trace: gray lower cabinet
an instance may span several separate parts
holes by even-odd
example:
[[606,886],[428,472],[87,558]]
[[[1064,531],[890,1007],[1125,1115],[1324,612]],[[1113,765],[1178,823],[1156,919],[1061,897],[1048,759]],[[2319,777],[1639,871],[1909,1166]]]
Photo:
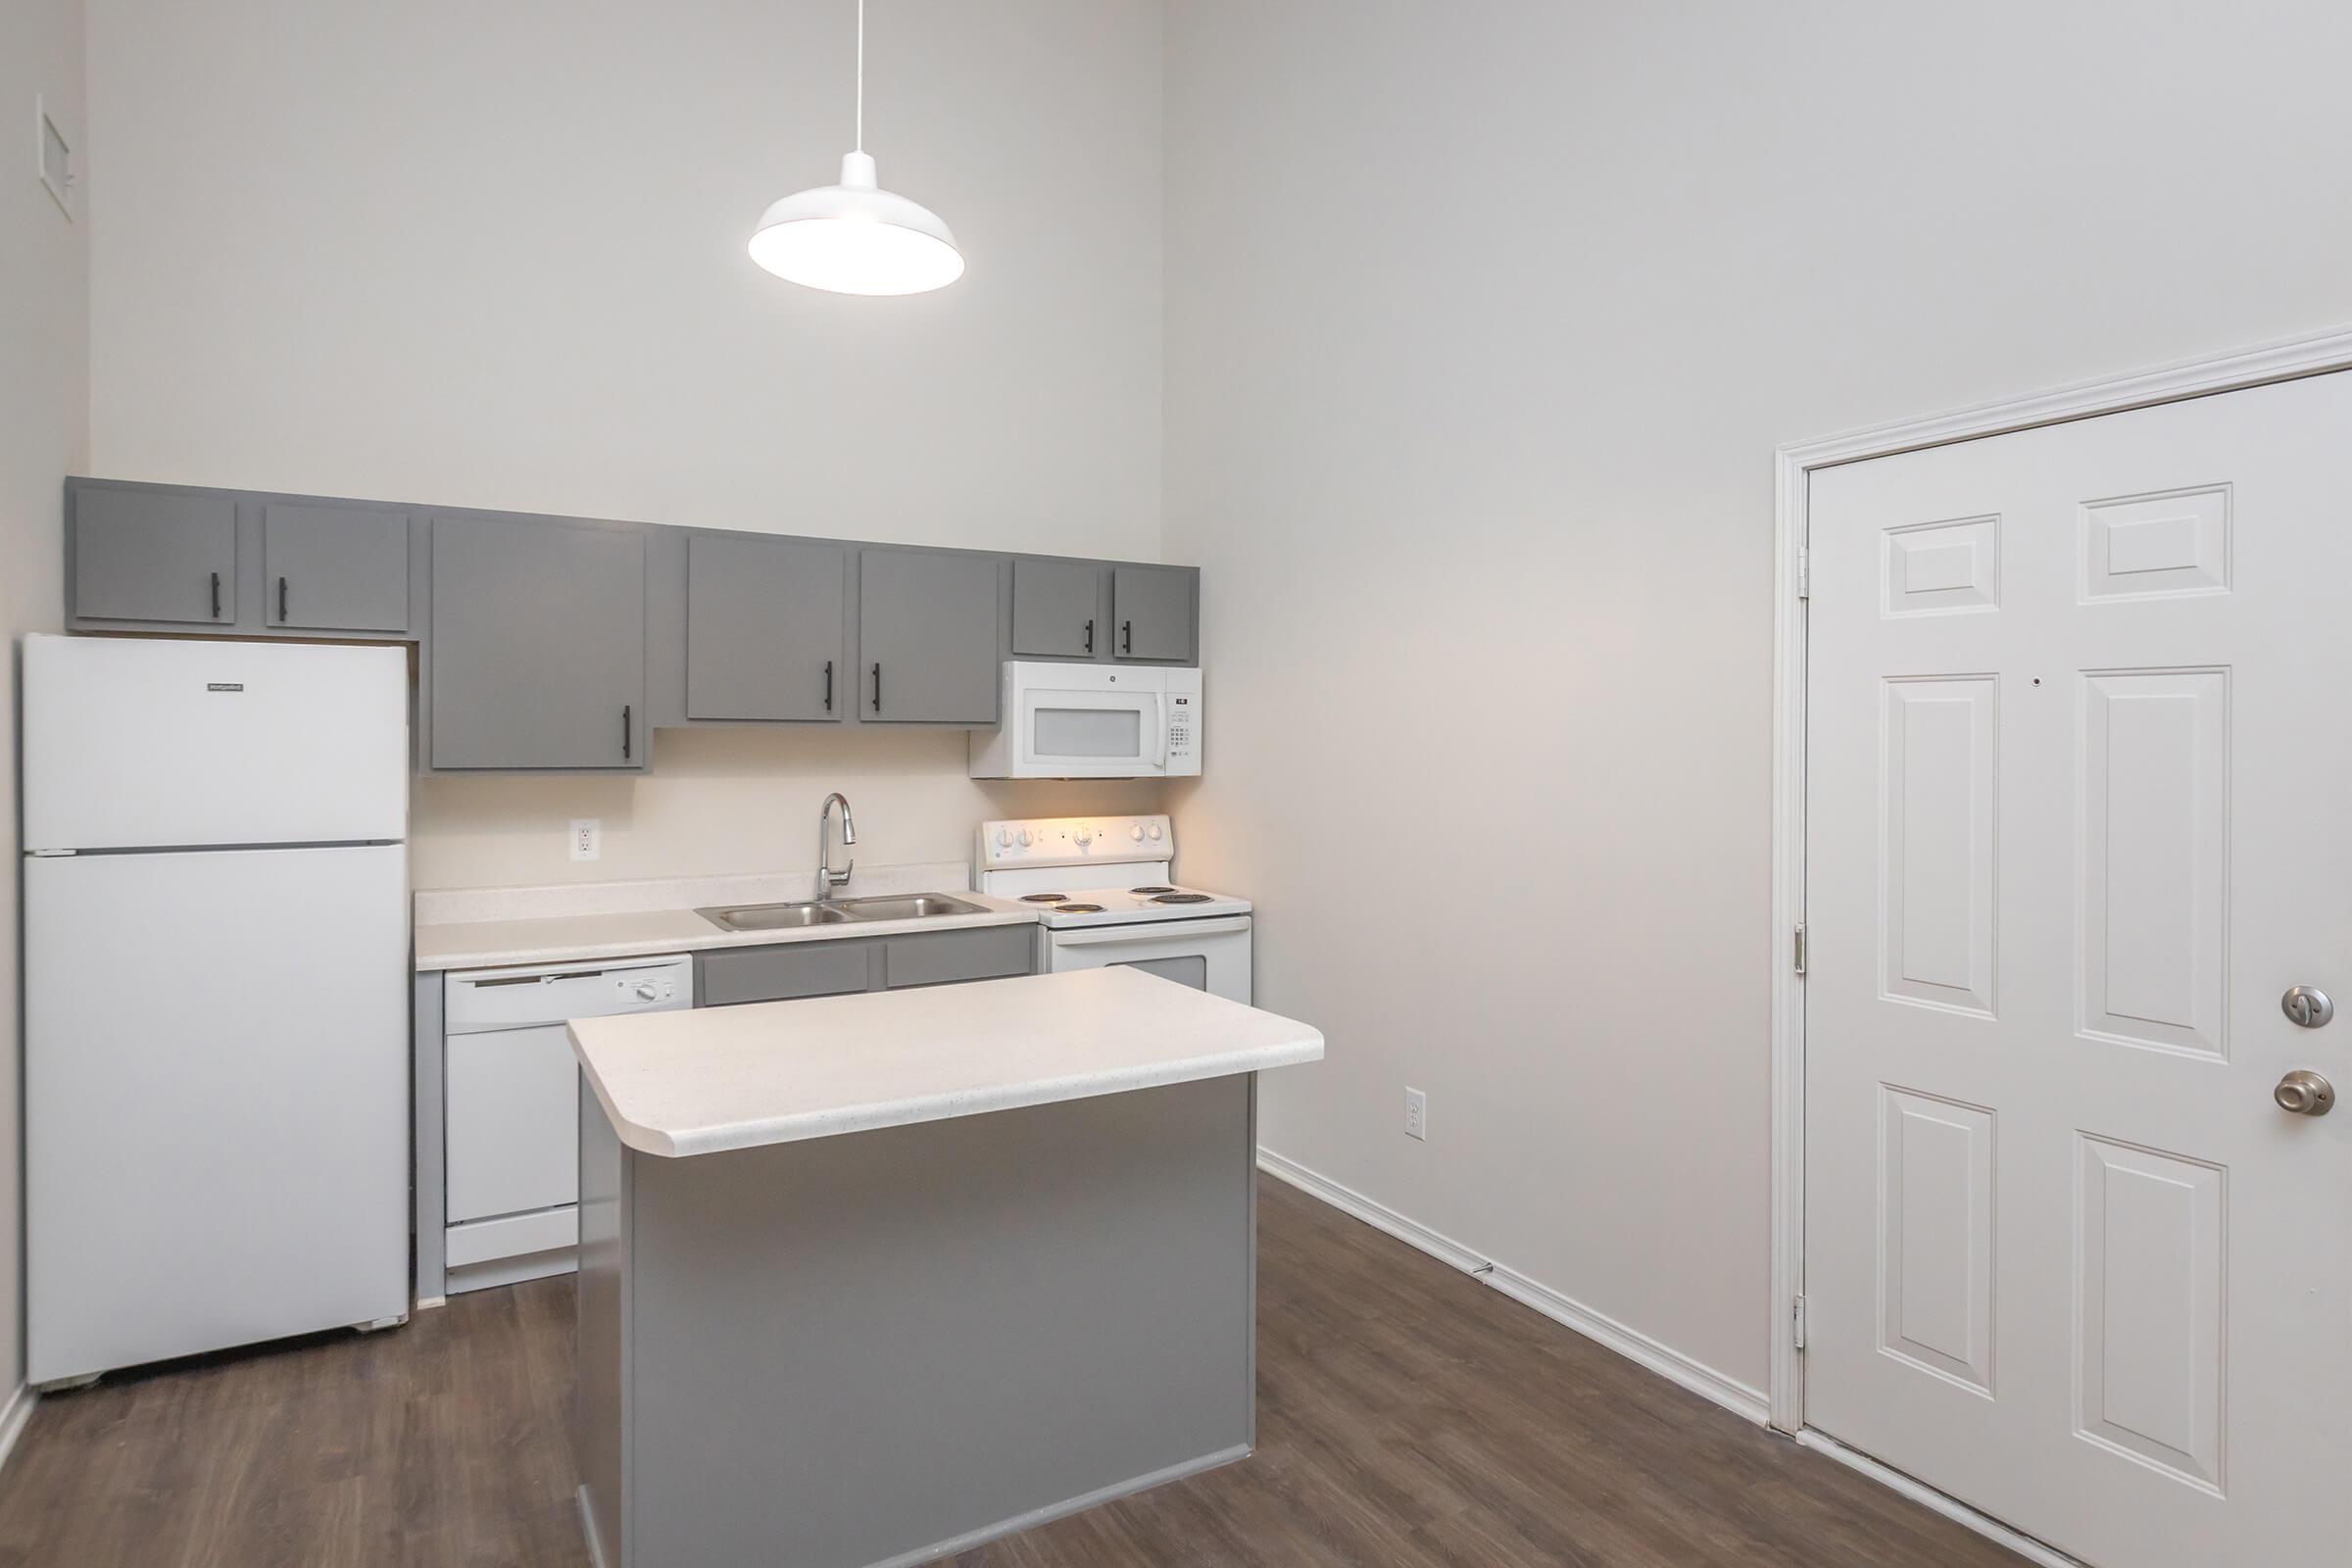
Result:
[[728,1005],[1023,975],[1036,971],[1037,927],[1023,924],[868,937],[827,938],[767,946],[710,950],[695,956],[697,1005]]
[[998,722],[1000,637],[1000,558],[869,547],[859,552],[859,715],[862,720],[988,726]]
[[1022,658],[1096,658],[1108,643],[1101,624],[1102,568],[1093,563],[1022,558],[1014,561],[1010,651]]
[[73,551],[72,614],[96,619],[195,624],[233,624],[236,619],[236,504],[233,496],[220,493],[117,489],[83,485],[70,491]]
[[1187,569],[1122,565],[1113,569],[1113,619],[1116,639],[1111,648],[1118,657],[1142,660],[1192,662],[1196,657],[1193,597],[1195,574]]
[[379,633],[407,631],[410,624],[410,524],[406,513],[368,508],[269,503],[263,508],[264,624],[280,628]]
[[429,762],[434,769],[642,770],[646,762],[644,537],[638,528],[522,516],[436,516],[432,522]]
[[696,533],[687,540],[685,713],[692,719],[744,721],[839,719],[852,700],[843,664],[847,553],[841,546],[748,534]]

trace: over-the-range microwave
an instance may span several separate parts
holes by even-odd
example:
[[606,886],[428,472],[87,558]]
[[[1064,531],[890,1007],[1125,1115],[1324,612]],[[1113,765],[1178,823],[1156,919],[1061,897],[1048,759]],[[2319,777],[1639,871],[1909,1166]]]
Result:
[[1201,672],[1198,667],[1131,666],[1011,661],[1004,664],[999,727],[969,734],[969,775],[976,778],[1100,778],[1195,776],[1201,771]]

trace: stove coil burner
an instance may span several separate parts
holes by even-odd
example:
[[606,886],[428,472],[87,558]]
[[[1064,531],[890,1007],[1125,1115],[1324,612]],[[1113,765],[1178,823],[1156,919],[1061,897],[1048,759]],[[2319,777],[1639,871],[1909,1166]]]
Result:
[[1102,912],[1104,906],[1089,903],[1063,903],[1054,906],[1054,912],[1070,913],[1081,913]]
[[1138,895],[1154,895],[1174,893],[1176,889],[1171,886],[1159,885],[1130,888],[1129,892]]
[[1021,901],[1036,904],[1056,904],[1066,901],[1068,897],[1067,893],[1053,892],[1022,896]]
[[1162,905],[1186,905],[1211,902],[1211,895],[1193,893],[1170,892],[1153,897],[1151,902]]

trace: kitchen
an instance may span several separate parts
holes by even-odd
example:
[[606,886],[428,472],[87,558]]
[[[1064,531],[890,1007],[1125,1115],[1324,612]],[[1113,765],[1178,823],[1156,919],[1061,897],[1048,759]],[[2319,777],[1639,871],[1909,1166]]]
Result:
[[0,906],[0,1562],[103,1563],[1907,1563],[2324,1561],[2307,1496],[2349,1450],[2307,1382],[2352,1308],[2352,1257],[2294,1218],[2332,1210],[2346,1179],[2338,886],[2352,844],[2312,792],[2345,760],[2311,675],[2344,654],[2322,602],[2346,321],[2335,10],[2289,0],[2147,22],[2119,4],[1901,10],[1025,0],[409,8],[368,18],[280,1],[28,0],[0,23],[0,92],[34,144],[0,185],[0,608],[14,656],[0,794],[21,894]]

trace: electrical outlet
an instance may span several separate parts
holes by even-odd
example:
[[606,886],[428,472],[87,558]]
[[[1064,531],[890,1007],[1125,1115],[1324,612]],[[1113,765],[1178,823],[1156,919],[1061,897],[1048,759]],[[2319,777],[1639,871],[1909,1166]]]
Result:
[[569,858],[573,861],[595,861],[601,858],[601,819],[571,819],[569,826]]
[[1427,1097],[1422,1091],[1408,1086],[1405,1092],[1405,1132],[1408,1137],[1425,1141],[1427,1137]]

